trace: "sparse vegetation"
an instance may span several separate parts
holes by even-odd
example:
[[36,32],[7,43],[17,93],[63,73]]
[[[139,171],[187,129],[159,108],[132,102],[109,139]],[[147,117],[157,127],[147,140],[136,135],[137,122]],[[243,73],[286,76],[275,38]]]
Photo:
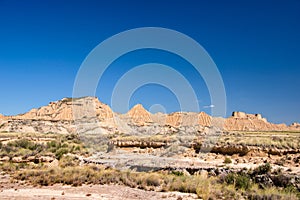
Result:
[[256,146],[261,147],[270,147],[282,149],[290,148],[295,149],[299,149],[300,147],[300,132],[295,132],[289,131],[291,132],[283,131],[258,132],[252,131],[254,132],[237,131],[239,132],[232,131],[220,137],[219,142],[222,143],[232,143],[238,145]]
[[54,157],[60,160],[62,156],[68,153],[77,154],[81,155],[87,153],[87,151],[79,141],[75,135],[70,135],[48,134],[44,134],[43,137],[39,134],[34,134],[31,136],[25,134],[24,138],[19,136],[21,135],[12,133],[10,137],[5,132],[5,135],[1,134],[0,138],[9,138],[6,142],[1,142],[0,151],[0,157],[8,156],[10,160],[14,157],[20,157],[25,160],[30,156],[38,157],[43,156],[47,156]]
[[[250,177],[246,174],[237,174],[231,173],[226,176],[224,183],[215,177],[209,177],[202,175],[194,175],[190,176],[186,175],[178,175],[171,172],[162,171],[160,172],[144,172],[122,171],[111,169],[106,169],[103,167],[95,165],[81,166],[76,165],[76,160],[72,160],[71,157],[64,156],[60,161],[59,167],[51,168],[47,168],[42,166],[35,168],[24,168],[13,175],[15,179],[24,180],[34,185],[39,185],[46,186],[60,183],[75,186],[79,186],[83,184],[119,184],[146,190],[165,191],[177,191],[197,194],[199,198],[206,199],[213,198],[217,199],[223,197],[227,199],[238,199],[242,196],[252,197],[249,199],[263,199],[276,196],[280,199],[297,199],[297,191],[292,187],[281,189],[273,187],[267,187],[265,190],[259,189],[258,185],[252,182]],[[71,166],[66,164],[70,162],[74,163]],[[13,167],[13,171],[17,168]]]
[[[60,135],[51,133],[47,134],[27,134],[23,137],[17,134],[2,133],[0,137],[2,140],[0,147],[0,153],[1,157],[8,156],[10,160],[4,161],[0,164],[0,169],[11,175],[14,179],[25,181],[33,185],[39,185],[46,186],[56,184],[65,184],[75,186],[79,186],[83,184],[118,184],[146,190],[165,191],[176,191],[194,193],[201,199],[239,199],[243,198],[250,199],[297,199],[300,197],[297,188],[289,183],[289,179],[282,174],[281,170],[274,171],[273,179],[274,185],[265,185],[262,183],[257,183],[255,177],[263,175],[269,175],[272,171],[271,163],[265,163],[250,171],[244,170],[237,172],[230,172],[224,176],[209,176],[204,173],[189,175],[180,171],[175,170],[152,172],[137,172],[129,170],[123,171],[107,168],[101,165],[90,164],[80,165],[80,161],[73,155],[85,155],[88,151],[80,141],[76,135]],[[34,163],[30,162],[19,163],[12,160],[15,156],[25,159],[31,156],[32,157],[48,156],[58,160],[58,164],[53,167],[49,166],[38,160]],[[141,138],[140,141],[169,141],[174,138],[164,138],[159,135],[151,138]],[[224,157],[224,164],[232,163],[231,157]],[[126,140],[132,140],[129,136]]]

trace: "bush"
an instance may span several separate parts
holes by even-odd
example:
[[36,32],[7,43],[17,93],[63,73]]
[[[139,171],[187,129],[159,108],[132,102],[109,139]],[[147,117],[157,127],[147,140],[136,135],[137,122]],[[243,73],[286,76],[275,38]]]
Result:
[[251,186],[251,180],[249,176],[245,174],[244,173],[240,174],[229,173],[225,178],[225,182],[228,184],[232,184],[234,185],[236,189],[243,189],[248,190]]
[[10,142],[6,145],[13,147],[17,147],[27,149],[34,149],[35,144],[27,139],[18,139],[20,140],[16,140],[12,142]]
[[247,175],[243,174],[241,175],[237,175],[236,178],[235,183],[235,187],[238,189],[243,189],[248,190],[251,186],[251,180]]
[[183,176],[185,174],[181,171],[172,171],[172,174],[178,176]]
[[68,149],[64,148],[61,148],[59,149],[55,152],[56,159],[57,158],[59,161],[63,155],[68,153]]
[[261,175],[266,174],[271,171],[272,167],[271,167],[270,163],[268,163],[258,166],[255,170],[254,168],[253,174],[257,175]]
[[211,184],[210,186],[210,181],[209,179],[205,179],[201,181],[200,182],[196,190],[196,193],[198,197],[203,199],[204,200],[208,200],[210,196],[210,190]]
[[224,181],[228,184],[234,184],[235,178],[235,174],[234,173],[230,173],[225,177]]
[[159,186],[160,184],[160,180],[159,182],[160,177],[157,175],[152,174],[150,175],[147,177],[146,176],[146,181],[145,181],[147,186]]
[[61,144],[56,141],[49,141],[51,142],[47,142],[47,147],[49,148],[53,148],[51,147],[56,148],[61,146]]
[[60,158],[59,165],[59,166],[63,168],[68,167],[74,167],[79,165],[79,161],[73,157],[71,156],[63,156]]
[[233,162],[232,161],[229,157],[225,157],[224,162],[225,164],[229,164]]

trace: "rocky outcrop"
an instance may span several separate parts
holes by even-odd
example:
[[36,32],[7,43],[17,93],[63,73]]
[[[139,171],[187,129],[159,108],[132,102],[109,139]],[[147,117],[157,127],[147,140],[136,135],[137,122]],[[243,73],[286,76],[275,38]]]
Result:
[[135,124],[140,126],[147,125],[147,123],[152,122],[151,115],[141,104],[136,104],[127,114],[127,115],[133,122]]
[[118,140],[116,141],[112,141],[111,144],[116,146],[119,147],[131,147],[148,148],[159,148],[163,147],[167,145],[167,142],[150,141],[124,141]]
[[168,115],[167,114],[166,123],[166,124],[172,126],[176,127],[180,126],[182,119],[182,114],[178,112],[174,112],[176,113],[172,113]]
[[51,102],[46,106],[41,107],[37,109],[33,109],[26,113],[14,116],[8,116],[3,118],[0,122],[0,131],[15,132],[47,133],[50,132],[67,134],[65,133],[84,132],[97,132],[106,133],[110,132],[114,133],[116,130],[113,118],[114,114],[108,105],[101,103],[96,97],[85,97],[81,98],[65,98],[59,101]]
[[286,131],[291,129],[286,125],[284,124],[274,124],[267,121],[265,117],[264,119],[261,114],[247,114],[243,112],[233,112],[232,116],[226,119],[224,126],[224,129],[230,131],[234,130],[239,131]]
[[164,134],[179,132],[193,133],[205,130],[205,127],[216,127],[220,130],[233,131],[300,131],[300,123],[294,123],[289,126],[282,124],[275,124],[268,122],[266,118],[263,118],[261,114],[249,114],[242,112],[233,112],[231,117],[227,118],[228,119],[212,117],[203,112],[198,113],[192,112],[176,112],[169,114],[160,113],[152,114],[145,109],[141,104],[135,105],[127,114],[117,114],[113,112],[109,106],[101,102],[95,97],[84,97],[82,98],[65,98],[59,101],[51,102],[46,106],[41,107],[37,109],[33,109],[26,113],[14,116],[6,116],[0,115],[0,131],[31,132],[49,132],[68,133],[76,131],[82,133],[104,133],[108,134],[118,132],[140,134],[155,134],[159,133]]
[[300,129],[300,123],[295,123],[297,122],[293,123],[289,126],[289,128],[290,130],[295,131],[299,131]]
[[35,120],[58,121],[73,121],[74,119],[93,118],[97,117],[100,120],[104,120],[113,117],[113,113],[109,106],[100,102],[97,98],[93,97],[87,97],[83,98],[65,98],[59,101],[51,102],[47,105],[37,109],[33,109],[26,113],[20,115],[12,116],[11,119],[18,119]]
[[200,112],[198,116],[198,123],[202,126],[211,126],[212,122],[212,117],[207,114],[204,112]]
[[177,112],[169,114],[168,114],[166,118],[166,124],[172,126],[176,127],[187,126],[196,126],[202,123],[204,124],[208,122],[206,121],[210,121],[206,119],[204,121],[204,115],[200,113],[201,114],[190,112]]

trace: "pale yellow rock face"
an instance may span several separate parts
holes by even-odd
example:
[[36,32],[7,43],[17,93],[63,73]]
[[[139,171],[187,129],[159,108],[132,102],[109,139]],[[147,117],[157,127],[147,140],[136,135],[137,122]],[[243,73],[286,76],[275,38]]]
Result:
[[263,119],[261,114],[247,114],[243,112],[233,112],[232,116],[226,119],[225,122],[224,129],[227,130],[248,131],[278,131],[291,130],[291,128],[284,124],[275,124],[268,122],[264,117]]
[[198,116],[199,121],[198,123],[202,126],[211,126],[212,122],[212,117],[207,114],[204,112],[200,112]]
[[172,126],[176,127],[185,126],[194,126],[198,124],[198,114],[196,113],[178,112],[174,112],[176,113],[172,113],[168,115],[167,114],[166,124]]
[[289,127],[290,130],[295,131],[299,131],[300,129],[300,123],[293,122],[295,123],[292,123]]
[[132,109],[127,112],[127,116],[137,125],[145,125],[150,122],[152,122],[151,115],[141,104],[136,104]]
[[181,125],[182,119],[182,114],[178,112],[173,113],[169,114],[168,113],[166,120],[166,124],[172,126],[177,127]]
[[38,109],[33,109],[28,112],[27,113],[10,117],[13,119],[28,119],[56,121],[71,121],[75,119],[90,118],[98,118],[100,121],[106,119],[113,117],[113,113],[109,106],[100,102],[97,98],[91,97],[85,97],[87,98],[74,99],[74,100],[66,98],[56,102],[51,102],[46,106],[44,106]]
[[194,126],[198,125],[205,126],[209,126],[211,125],[212,117],[207,114],[203,112],[198,113],[186,112],[176,112],[174,113],[168,114],[166,118],[166,124],[172,126],[176,127],[183,126]]

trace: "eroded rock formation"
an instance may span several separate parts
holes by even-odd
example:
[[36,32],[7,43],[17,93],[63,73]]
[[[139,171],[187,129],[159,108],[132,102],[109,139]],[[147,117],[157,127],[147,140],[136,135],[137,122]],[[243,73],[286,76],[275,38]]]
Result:
[[65,98],[59,101],[51,102],[47,105],[37,109],[33,109],[26,113],[14,116],[11,116],[11,119],[20,119],[42,120],[65,121],[71,121],[75,119],[90,118],[96,117],[100,120],[105,120],[113,117],[113,113],[109,106],[100,102],[97,98],[93,97],[87,97],[83,98],[73,99],[69,98]]
[[268,122],[266,118],[263,118],[261,114],[247,114],[243,112],[233,112],[232,116],[228,118],[220,118],[212,117],[203,112],[198,113],[188,112],[176,112],[169,114],[160,113],[152,114],[145,109],[141,104],[135,105],[127,114],[120,114],[114,113],[108,105],[102,103],[95,97],[72,98],[65,98],[59,101],[51,102],[46,106],[37,109],[33,109],[26,113],[14,116],[4,116],[0,114],[0,131],[31,132],[49,132],[68,133],[77,131],[91,133],[106,133],[108,134],[117,132],[128,133],[143,133],[147,134],[166,133],[182,131],[185,132],[189,128],[189,133],[200,131],[207,127],[213,126],[228,131],[300,131],[300,123],[294,123],[289,126],[282,124],[275,124]]
[[151,115],[141,104],[138,104],[134,106],[127,114],[136,125],[145,125],[150,122],[152,122]]
[[227,130],[248,131],[285,131],[293,129],[284,124],[274,124],[267,121],[267,119],[262,117],[261,114],[247,114],[243,112],[233,112],[232,116],[226,119],[225,122],[224,129]]

